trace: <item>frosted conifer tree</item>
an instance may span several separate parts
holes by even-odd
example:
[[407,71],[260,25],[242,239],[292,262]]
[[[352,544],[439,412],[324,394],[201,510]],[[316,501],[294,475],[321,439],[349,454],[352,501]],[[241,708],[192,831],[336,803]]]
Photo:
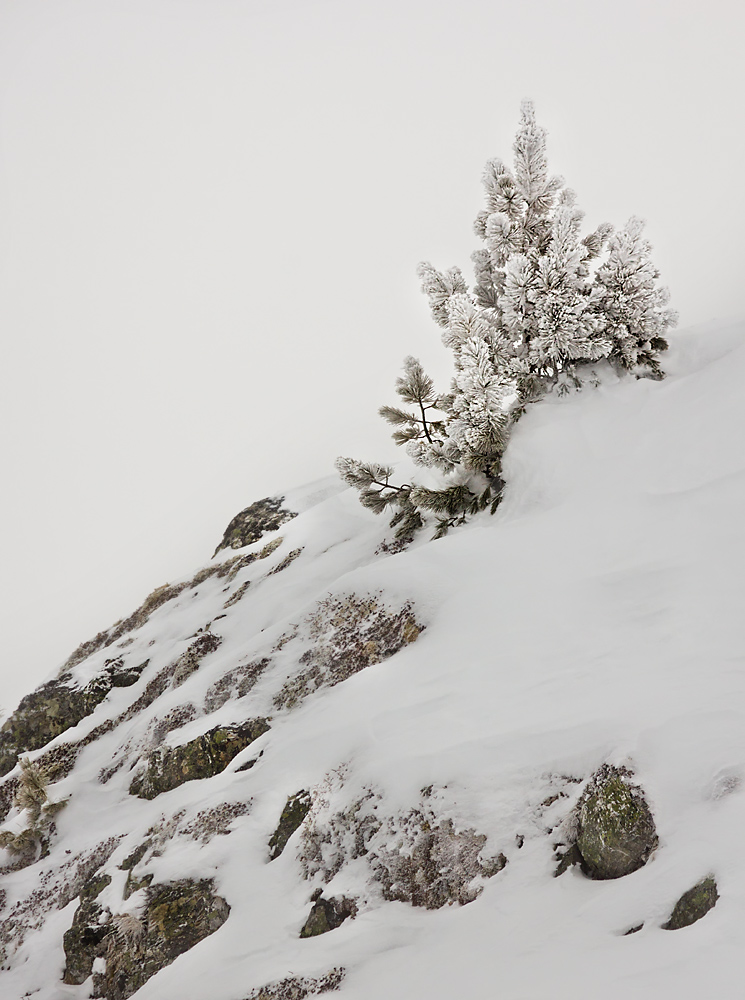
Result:
[[525,101],[514,145],[513,169],[497,159],[488,162],[483,177],[487,205],[477,216],[474,229],[485,245],[472,256],[476,281],[471,291],[458,267],[442,272],[425,262],[417,270],[434,319],[442,329],[442,341],[453,354],[454,374],[449,392],[439,396],[417,359],[407,358],[395,391],[414,411],[384,405],[380,415],[396,426],[393,436],[419,466],[438,469],[442,476],[441,489],[430,489],[417,484],[391,485],[392,469],[341,458],[337,465],[343,480],[360,489],[362,503],[378,512],[393,507],[399,538],[407,538],[434,512],[437,518],[437,536],[475,511],[498,504],[502,485],[501,460],[511,427],[528,405],[552,390],[561,394],[598,380],[597,366],[602,363],[641,377],[663,377],[657,354],[667,348],[666,334],[677,318],[667,307],[668,293],[655,284],[659,275],[650,258],[651,246],[642,236],[643,223],[634,218],[618,233],[607,223],[582,237],[582,214],[573,191],[548,172],[545,130],[537,125],[532,104]]
[[651,245],[642,237],[643,221],[633,217],[624,228],[610,238],[608,259],[598,268],[594,285],[595,307],[604,324],[604,331],[611,344],[609,360],[622,369],[634,371],[640,368],[647,368],[654,377],[663,377],[657,355],[668,347],[665,334],[675,321],[677,315],[666,307],[670,299],[667,289],[655,286],[659,273],[651,262]]

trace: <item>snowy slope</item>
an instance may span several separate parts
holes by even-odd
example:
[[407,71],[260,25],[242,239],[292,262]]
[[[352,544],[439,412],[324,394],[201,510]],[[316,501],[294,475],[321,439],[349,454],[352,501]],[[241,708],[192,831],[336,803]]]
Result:
[[[108,719],[120,719],[155,677],[177,662],[204,628],[222,640],[185,679],[81,749],[71,773],[49,787],[51,799],[68,798],[47,858],[1,877],[7,922],[34,893],[21,943],[11,941],[0,985],[2,1000],[88,998],[92,984],[64,985],[62,936],[72,922],[79,898],[46,898],[41,889],[66,882],[72,863],[117,837],[100,867],[113,877],[100,898],[114,913],[138,912],[145,890],[122,900],[123,861],[155,828],[163,835],[143,863],[156,884],[189,877],[211,879],[232,910],[222,927],[151,978],[136,994],[138,1000],[242,1000],[264,984],[345,969],[338,995],[345,1000],[409,1000],[581,998],[741,996],[739,961],[745,941],[745,792],[745,648],[742,577],[745,552],[745,396],[745,326],[690,331],[676,335],[664,382],[608,380],[600,389],[537,405],[518,424],[506,455],[507,496],[494,517],[484,514],[436,543],[421,538],[399,555],[378,550],[387,528],[333,478],[287,495],[285,506],[299,515],[244,551],[258,553],[277,536],[279,547],[241,568],[232,580],[215,575],[160,606],[142,626],[73,666],[74,683],[84,686],[116,654],[131,666],[149,661],[136,685],[114,689],[93,713],[30,758],[81,739]],[[484,838],[481,858],[507,858],[505,869],[475,882],[474,901],[433,910],[385,899],[364,858],[349,859],[326,886],[318,874],[305,878],[302,830],[271,863],[267,845],[288,797],[310,789],[314,804],[306,823],[322,823],[367,796],[382,818],[425,807]],[[555,879],[555,846],[584,780],[605,762],[631,768],[652,809],[661,843],[647,865],[617,881],[590,881],[576,868]],[[391,614],[410,613],[421,631],[393,655],[291,705],[276,700],[324,637],[323,621],[351,595]],[[160,741],[177,747],[220,725],[269,716],[271,728],[215,777],[187,782],[148,801],[127,792],[142,757]],[[329,934],[300,939],[314,888],[357,899],[358,913]],[[721,898],[704,920],[672,933],[660,929],[681,893],[712,872]],[[198,812],[234,802],[248,810],[206,843],[183,832]],[[230,670],[269,659],[249,692],[217,704],[214,687]],[[11,809],[4,828],[20,829],[24,818]],[[249,579],[240,599],[225,603]]]

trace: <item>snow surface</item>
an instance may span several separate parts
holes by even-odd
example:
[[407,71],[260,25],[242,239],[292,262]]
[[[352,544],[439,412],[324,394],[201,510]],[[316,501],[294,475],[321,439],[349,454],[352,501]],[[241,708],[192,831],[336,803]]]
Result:
[[[338,995],[344,1000],[595,999],[739,997],[745,929],[745,645],[743,634],[745,511],[745,325],[679,332],[665,361],[665,382],[609,380],[598,389],[536,405],[518,424],[506,456],[507,497],[493,518],[486,513],[436,543],[419,539],[401,555],[375,553],[387,529],[333,478],[287,495],[287,507],[303,512],[275,534],[284,540],[274,554],[243,569],[230,587],[253,581],[244,598],[224,612],[226,579],[212,579],[159,608],[122,651],[128,665],[151,661],[135,687],[115,690],[90,716],[55,742],[70,742],[128,706],[152,677],[186,649],[196,630],[210,622],[224,642],[185,683],[84,750],[72,774],[51,789],[53,799],[70,795],[50,858],[2,878],[9,906],[35,889],[46,871],[113,835],[125,835],[105,868],[116,877],[101,897],[120,913],[142,904],[142,892],[121,903],[122,862],[150,829],[184,808],[189,816],[223,802],[251,801],[251,812],[206,845],[177,835],[149,865],[157,882],[190,876],[213,878],[232,910],[222,928],[145,983],[136,1000],[240,1000],[257,987],[290,975],[315,976],[342,965],[348,972]],[[269,864],[267,843],[289,794],[316,788],[342,767],[341,804],[374,787],[388,813],[417,805],[422,787],[434,785],[447,816],[488,836],[484,857],[504,852],[509,862],[473,903],[430,911],[369,895],[357,916],[323,937],[299,940],[313,887],[302,876],[295,835],[280,858]],[[144,801],[128,795],[129,763],[103,785],[97,777],[126,742],[141,740],[155,717],[188,702],[201,707],[210,684],[238,663],[260,657],[328,595],[378,595],[393,609],[410,600],[426,631],[402,651],[283,713],[272,709],[272,696],[297,667],[297,651],[290,642],[249,695],[168,734],[168,743],[183,743],[219,724],[271,713],[273,727],[221,774]],[[570,778],[586,778],[603,762],[632,767],[654,813],[661,844],[646,867],[617,881],[591,882],[575,869],[554,879],[556,830],[574,802]],[[77,899],[29,934],[0,976],[2,1000],[87,998],[90,985],[64,986],[62,938],[77,906]],[[704,920],[674,933],[660,929],[681,894],[710,872],[716,876],[721,899]],[[119,646],[97,652],[74,670],[83,684]],[[359,869],[342,871],[326,893],[360,891]],[[267,574],[297,547],[303,552],[286,570]],[[265,753],[250,771],[235,770],[261,750]],[[547,805],[554,792],[572,793]]]

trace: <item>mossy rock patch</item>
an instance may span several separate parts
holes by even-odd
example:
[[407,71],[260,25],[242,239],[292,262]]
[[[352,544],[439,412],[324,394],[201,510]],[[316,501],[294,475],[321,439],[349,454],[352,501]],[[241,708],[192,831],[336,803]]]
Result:
[[220,542],[215,551],[215,555],[222,550],[228,548],[237,549],[258,541],[265,533],[276,530],[297,515],[293,512],[283,508],[284,496],[264,498],[253,503],[236,515],[229,523]]
[[106,961],[106,971],[94,973],[94,995],[104,997],[108,1000],[125,1000],[142,987],[147,980],[221,927],[231,911],[225,899],[215,894],[212,882],[208,880],[181,880],[154,886],[147,890],[147,903],[140,918],[129,914],[111,918],[112,931],[107,935],[102,954]]
[[680,929],[690,925],[701,919],[715,906],[719,896],[716,882],[713,876],[708,876],[683,894],[677,902],[667,923],[663,925],[663,929],[671,930]]
[[578,832],[576,844],[582,858],[583,869],[589,877],[597,879],[615,879],[631,873],[645,865],[658,843],[653,816],[641,789],[629,781],[631,775],[626,769],[603,765],[591,780],[578,807]]
[[284,807],[277,827],[269,841],[270,855],[270,860],[274,860],[281,855],[291,837],[300,826],[310,810],[311,804],[311,797],[308,791],[302,790],[289,797]]
[[217,727],[188,743],[175,747],[161,746],[148,755],[145,768],[134,777],[129,789],[130,793],[146,799],[152,799],[189,781],[211,777],[223,771],[236,755],[270,728],[266,718],[256,718],[241,724]]

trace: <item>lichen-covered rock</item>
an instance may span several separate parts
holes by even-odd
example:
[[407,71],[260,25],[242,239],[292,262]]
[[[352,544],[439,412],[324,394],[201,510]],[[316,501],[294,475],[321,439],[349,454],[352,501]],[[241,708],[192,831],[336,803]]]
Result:
[[269,842],[270,860],[274,860],[282,854],[291,836],[300,826],[309,812],[311,805],[311,796],[307,791],[301,790],[288,798],[280,818],[279,823]]
[[222,539],[215,551],[215,555],[220,551],[226,548],[238,549],[258,541],[265,533],[276,530],[297,515],[293,512],[283,508],[284,496],[268,497],[255,502],[237,514],[229,523]]
[[211,777],[223,771],[238,753],[269,729],[268,721],[262,717],[240,724],[217,727],[186,744],[176,747],[160,746],[147,756],[145,767],[135,775],[129,789],[130,793],[146,799],[152,799],[161,793],[169,791],[188,781]]
[[41,748],[61,733],[76,725],[92,710],[84,691],[75,687],[70,674],[66,674],[47,682],[23,698],[15,712],[6,721],[0,731],[0,776],[13,769],[21,753]]
[[641,789],[630,781],[631,775],[627,769],[603,765],[591,779],[578,805],[576,846],[582,856],[584,872],[594,879],[615,879],[631,873],[645,865],[658,843],[654,819]]
[[91,879],[82,890],[80,897],[80,904],[74,915],[72,926],[64,933],[63,944],[66,960],[66,964],[62,981],[67,984],[82,984],[92,973],[94,960],[105,952],[106,939],[112,929],[109,919],[110,916],[97,901],[99,894],[111,881],[111,876],[98,874]]
[[306,938],[321,935],[339,927],[349,916],[354,917],[357,912],[357,906],[354,900],[344,897],[338,897],[324,898],[319,890],[314,896],[313,907],[300,932],[300,938]]
[[8,773],[15,765],[20,754],[43,747],[54,738],[76,725],[99,705],[114,687],[127,687],[137,681],[147,662],[127,668],[121,658],[106,660],[103,670],[82,689],[76,686],[70,673],[66,673],[45,683],[23,698],[15,712],[7,719],[0,731],[0,776]]
[[678,929],[691,925],[703,917],[715,906],[719,897],[716,880],[711,874],[683,894],[677,902],[667,923],[663,925],[663,929],[673,930]]
[[419,637],[425,627],[415,619],[411,603],[407,603],[399,609],[387,607],[379,595],[364,597],[347,595],[342,597],[333,596],[322,600],[305,620],[302,629],[280,638],[276,648],[279,649],[301,637],[309,640],[309,648],[298,658],[304,669],[286,682],[273,700],[277,708],[292,708],[321,686],[334,686],[369,666],[385,660]]
[[308,997],[321,995],[329,992],[338,990],[344,978],[345,972],[344,968],[335,968],[319,978],[291,977],[275,983],[266,985],[253,991],[245,1000],[304,1000]]
[[111,917],[112,928],[105,941],[105,971],[94,973],[94,995],[111,1000],[124,1000],[136,992],[147,980],[205,938],[218,930],[227,919],[230,909],[225,899],[216,895],[211,880],[182,880],[153,886],[147,890],[147,901],[141,917],[128,914]]

